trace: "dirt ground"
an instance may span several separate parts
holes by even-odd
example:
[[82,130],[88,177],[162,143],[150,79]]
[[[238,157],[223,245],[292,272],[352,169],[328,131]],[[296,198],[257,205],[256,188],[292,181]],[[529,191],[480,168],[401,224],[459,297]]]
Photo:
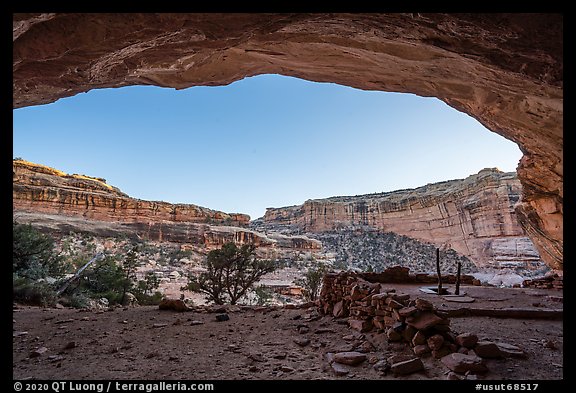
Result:
[[[121,380],[225,380],[254,379],[258,380],[379,379],[446,379],[448,369],[439,360],[429,357],[422,359],[426,370],[398,378],[389,372],[378,371],[372,366],[379,360],[398,354],[412,354],[408,344],[386,342],[385,335],[372,332],[362,334],[349,328],[345,320],[318,314],[315,308],[292,309],[275,307],[228,307],[229,321],[216,321],[216,313],[206,309],[180,313],[160,310],[153,306],[120,308],[103,311],[30,307],[13,305],[13,378],[18,380],[29,379],[54,380],[104,379]],[[483,339],[517,345],[527,353],[528,357],[487,360],[489,372],[478,379],[503,380],[557,380],[563,378],[563,323],[561,319],[521,319],[482,317],[452,317],[450,326],[455,333],[471,332]],[[441,297],[420,292],[417,286],[395,284],[396,290],[433,301],[438,309],[474,308],[516,308],[538,310],[562,310],[562,291],[548,290],[477,287],[462,287],[466,294],[476,300],[472,303],[461,304],[447,301]],[[327,353],[351,350],[366,352],[368,360],[355,367],[348,366],[349,374],[336,376],[325,357]],[[310,344],[301,346],[294,341],[309,338]]]

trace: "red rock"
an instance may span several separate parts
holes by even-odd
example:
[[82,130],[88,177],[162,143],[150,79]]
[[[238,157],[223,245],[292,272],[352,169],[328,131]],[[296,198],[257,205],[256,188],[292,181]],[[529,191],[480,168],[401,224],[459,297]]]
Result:
[[422,357],[422,356],[431,352],[430,348],[425,344],[421,344],[423,345],[417,345],[413,347],[413,351],[416,356]]
[[365,332],[370,331],[373,327],[372,321],[370,320],[354,319],[349,319],[348,321],[350,328],[357,330],[360,332]]
[[411,326],[415,327],[418,330],[424,330],[439,324],[444,320],[439,317],[431,311],[422,311],[418,313],[406,318],[406,323]]
[[451,348],[447,346],[443,346],[436,350],[432,350],[432,355],[435,359],[439,359],[444,357],[449,354],[453,352]]
[[399,375],[405,375],[420,371],[424,369],[424,366],[420,358],[416,357],[409,360],[404,361],[397,363],[391,364],[391,370],[394,374]]
[[503,355],[503,356],[507,357],[522,358],[527,358],[528,354],[521,349],[520,347],[513,345],[505,343],[496,343],[496,344]]
[[441,358],[441,362],[451,370],[458,373],[464,373],[470,371],[480,373],[488,371],[487,367],[484,364],[482,359],[477,356],[473,355],[467,355],[459,353],[452,353]]
[[434,308],[433,304],[429,301],[421,298],[416,298],[415,301],[415,306],[417,309],[422,311],[433,310]]
[[333,354],[333,361],[337,363],[355,366],[361,363],[366,360],[366,354],[360,352],[352,351],[346,352],[341,352]]
[[468,348],[473,348],[476,344],[478,342],[478,338],[475,334],[469,333],[463,333],[457,336],[456,337],[456,344]]
[[337,318],[342,317],[344,313],[343,306],[343,302],[342,300],[334,304],[332,312],[333,316]]
[[333,361],[330,365],[336,376],[343,376],[349,373],[350,371],[349,367],[345,365],[334,362]]
[[416,307],[412,306],[413,307],[406,307],[399,310],[398,309],[398,314],[402,317],[407,317],[413,314],[418,310]]
[[402,335],[391,328],[388,328],[388,330],[386,332],[387,337],[389,341],[398,341],[402,340]]
[[29,355],[30,358],[33,358],[38,357],[42,355],[48,351],[48,348],[44,347],[39,347],[31,352]]
[[426,344],[426,338],[425,334],[420,331],[417,331],[413,337],[412,340],[412,345],[416,346]]
[[474,351],[479,357],[486,358],[502,358],[503,355],[499,348],[495,343],[487,341],[479,341],[474,347]]
[[431,350],[438,350],[443,346],[444,342],[444,337],[438,334],[435,334],[427,339],[427,343]]

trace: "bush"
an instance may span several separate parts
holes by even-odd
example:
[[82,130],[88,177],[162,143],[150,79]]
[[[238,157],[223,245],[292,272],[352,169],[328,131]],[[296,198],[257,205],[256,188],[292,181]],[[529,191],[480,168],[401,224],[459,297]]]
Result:
[[32,280],[36,280],[48,277],[59,278],[65,274],[68,267],[63,261],[63,259],[55,250],[54,240],[49,236],[44,234],[29,224],[21,224],[15,221],[13,223],[13,272],[19,276]]
[[309,268],[304,277],[305,278],[295,280],[295,283],[303,288],[303,294],[305,298],[309,301],[315,301],[318,297],[321,287],[323,278],[327,270],[326,266],[320,263],[317,267],[313,268]]
[[56,293],[52,285],[48,284],[47,282],[37,281],[33,281],[24,277],[15,277],[13,280],[13,299],[19,302],[26,304],[40,306],[53,306],[56,302]]
[[188,284],[183,289],[206,294],[207,300],[220,305],[228,301],[232,304],[236,304],[259,279],[265,274],[276,270],[277,266],[276,261],[266,260],[260,260],[255,257],[255,245],[244,245],[239,248],[233,243],[226,243],[221,248],[209,252],[204,264],[207,270],[197,276],[192,274],[188,274]]

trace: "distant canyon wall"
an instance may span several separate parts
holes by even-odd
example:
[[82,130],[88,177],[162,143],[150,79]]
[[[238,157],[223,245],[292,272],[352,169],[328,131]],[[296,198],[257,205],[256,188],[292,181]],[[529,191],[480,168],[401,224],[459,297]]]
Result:
[[140,223],[160,222],[164,221],[179,222],[226,224],[238,226],[246,226],[251,219],[248,215],[236,213],[226,213],[209,209],[191,204],[174,204],[157,201],[149,201],[132,198],[122,192],[118,188],[108,185],[104,179],[80,175],[70,175],[55,169],[24,161],[15,160],[13,164],[13,209],[66,215],[81,216],[87,219],[105,221],[116,221]]
[[280,208],[268,208],[262,222],[264,228],[288,229],[293,232],[309,233],[330,231],[355,226],[368,226],[382,231],[393,232],[442,247],[446,245],[469,258],[479,267],[525,267],[542,263],[539,254],[519,223],[515,211],[515,206],[520,200],[522,187],[515,173],[505,173],[495,169],[485,169],[463,180],[454,180],[431,184],[419,188],[351,197],[337,197],[307,201],[302,205]]
[[148,201],[132,198],[115,187],[108,185],[104,179],[82,175],[70,175],[56,169],[25,161],[15,160],[13,164],[13,211],[15,219],[30,223],[50,231],[65,234],[71,231],[91,233],[100,236],[126,236],[136,240],[163,241],[204,246],[210,248],[218,247],[227,242],[233,242],[239,244],[255,244],[262,247],[279,248],[294,250],[321,250],[321,242],[301,236],[266,235],[246,228],[250,219],[248,215],[237,213],[225,213],[190,204],[171,204],[166,202]]

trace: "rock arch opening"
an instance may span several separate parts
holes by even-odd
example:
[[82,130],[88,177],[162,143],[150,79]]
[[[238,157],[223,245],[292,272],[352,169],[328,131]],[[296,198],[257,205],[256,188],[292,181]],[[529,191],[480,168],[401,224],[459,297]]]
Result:
[[46,103],[91,89],[142,84],[181,88],[199,85],[222,85],[251,75],[274,73],[298,77],[312,81],[331,82],[363,89],[413,93],[422,96],[434,96],[477,119],[489,129],[517,143],[524,154],[517,171],[523,186],[522,200],[516,211],[522,225],[538,249],[543,259],[553,268],[563,269],[563,139],[562,116],[563,88],[562,15],[546,14],[145,14],[15,14],[13,21],[13,104],[15,108]]

